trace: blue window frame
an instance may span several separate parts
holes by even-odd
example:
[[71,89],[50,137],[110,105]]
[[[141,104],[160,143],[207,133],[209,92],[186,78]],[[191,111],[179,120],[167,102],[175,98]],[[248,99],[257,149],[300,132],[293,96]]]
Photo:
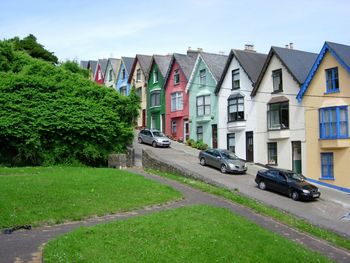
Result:
[[325,153],[321,153],[321,179],[335,180],[334,179],[334,167],[333,154],[332,152],[329,152]]
[[326,70],[326,93],[340,92],[339,91],[339,86],[338,71],[338,67],[333,68],[327,69]]
[[348,106],[339,106],[337,107],[333,107],[321,108],[319,111],[320,139],[335,139],[348,138]]

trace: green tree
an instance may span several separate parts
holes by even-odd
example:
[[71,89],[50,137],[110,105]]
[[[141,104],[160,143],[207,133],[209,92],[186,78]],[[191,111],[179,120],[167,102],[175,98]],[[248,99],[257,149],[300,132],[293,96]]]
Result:
[[65,62],[61,63],[61,65],[60,66],[64,68],[66,70],[70,71],[70,72],[79,74],[86,78],[90,77],[89,76],[89,73],[87,69],[85,69],[81,68],[77,62],[78,61],[72,60],[68,60]]

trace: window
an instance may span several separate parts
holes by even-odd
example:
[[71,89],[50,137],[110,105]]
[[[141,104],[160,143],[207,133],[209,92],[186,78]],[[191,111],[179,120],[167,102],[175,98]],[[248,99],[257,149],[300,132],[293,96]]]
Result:
[[228,150],[235,153],[235,133],[229,133],[231,134],[227,134],[227,150]]
[[198,126],[197,129],[197,141],[203,140],[203,126]]
[[171,110],[172,112],[176,111],[183,110],[183,96],[182,92],[171,93]]
[[232,70],[232,90],[235,89],[239,89],[240,87],[240,74],[239,69],[234,69],[236,70]]
[[284,129],[288,129],[289,127],[289,103],[287,102],[282,102],[280,103],[268,104],[268,130]]
[[171,124],[171,129],[172,133],[176,133],[177,131],[177,125],[176,121],[172,121]]
[[140,97],[142,96],[142,87],[138,88],[136,90],[136,95]]
[[113,71],[111,68],[109,71],[109,81],[112,81],[113,79]]
[[174,71],[174,85],[176,85],[180,83],[180,77],[179,70],[178,69]]
[[271,165],[277,165],[277,143],[275,142],[270,142],[272,143],[268,143],[268,164]]
[[199,74],[200,76],[200,84],[201,86],[205,86],[206,84],[206,71],[207,70],[204,69],[200,70]]
[[141,69],[137,69],[136,76],[136,82],[141,82]]
[[154,69],[153,72],[153,83],[157,83],[159,80],[158,70]]
[[210,95],[205,95],[207,96],[201,96],[197,97],[197,116],[201,116],[210,115]]
[[228,101],[228,122],[231,122],[244,120],[244,97],[241,95],[239,94],[235,97],[229,98]]
[[331,139],[348,138],[348,106],[337,106],[339,107],[334,107],[322,108],[319,110],[320,136],[321,139]]
[[334,170],[333,157],[333,153],[321,153],[321,179],[334,179]]
[[151,129],[156,129],[157,127],[157,122],[156,119],[157,121],[157,116],[153,115],[151,117]]
[[127,94],[126,86],[124,86],[120,88],[120,91],[121,95],[122,95],[126,96]]
[[125,69],[122,69],[122,79],[124,80],[126,78]]
[[327,69],[326,70],[326,93],[338,92],[339,90],[339,84],[338,73],[338,69],[336,66],[335,68]]
[[101,80],[102,78],[102,74],[100,70],[98,72],[98,80]]
[[151,107],[160,106],[160,91],[155,91],[151,93]]
[[277,69],[279,70],[275,70],[272,72],[273,82],[273,92],[278,92],[283,91],[282,78],[282,69]]

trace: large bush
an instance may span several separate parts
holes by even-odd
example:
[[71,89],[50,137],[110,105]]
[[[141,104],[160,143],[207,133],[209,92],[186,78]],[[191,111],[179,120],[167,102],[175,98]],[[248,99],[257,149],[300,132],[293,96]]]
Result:
[[46,165],[67,163],[79,163],[96,166],[105,165],[108,153],[124,151],[133,138],[132,120],[137,117],[138,107],[138,97],[133,94],[128,97],[121,96],[114,90],[100,86],[84,78],[82,74],[74,73],[63,66],[55,66],[50,63],[31,57],[24,52],[14,51],[11,43],[7,41],[0,41],[0,58],[4,58],[5,62],[0,64],[0,164],[11,165]]

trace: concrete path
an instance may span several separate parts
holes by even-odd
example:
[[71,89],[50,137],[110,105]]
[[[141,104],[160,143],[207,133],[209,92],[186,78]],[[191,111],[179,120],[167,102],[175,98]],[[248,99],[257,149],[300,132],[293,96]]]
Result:
[[257,171],[262,168],[253,164],[248,164],[248,173],[245,175],[237,175],[223,174],[218,170],[206,166],[204,167],[199,164],[198,155],[199,151],[180,143],[172,142],[171,148],[154,148],[150,146],[142,144],[142,145],[135,143],[135,147],[139,153],[144,149],[152,152],[160,160],[179,168],[201,176],[209,180],[214,182],[218,185],[226,187],[230,189],[237,189],[245,195],[272,206],[291,213],[299,217],[303,218],[312,223],[331,230],[350,238],[350,220],[340,219],[350,212],[350,196],[345,193],[325,187],[319,186],[321,193],[321,199],[309,202],[296,202],[285,196],[268,191],[259,190],[254,180]]

